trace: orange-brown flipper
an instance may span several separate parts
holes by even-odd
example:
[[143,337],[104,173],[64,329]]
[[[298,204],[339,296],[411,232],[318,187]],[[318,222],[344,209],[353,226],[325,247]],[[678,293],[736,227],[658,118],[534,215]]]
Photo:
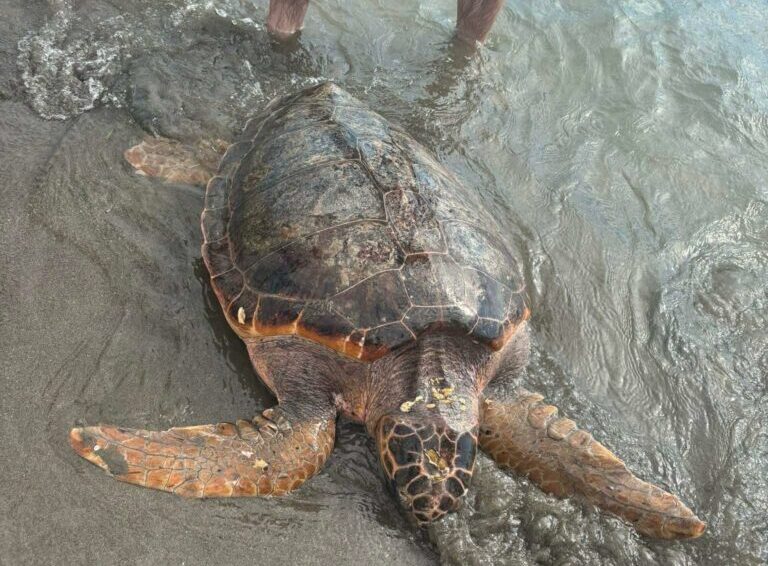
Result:
[[335,412],[312,418],[292,418],[279,408],[267,410],[253,421],[174,428],[161,432],[102,426],[71,429],[69,442],[79,455],[102,468],[118,480],[189,497],[224,497],[282,495],[294,490],[319,471],[333,449],[335,430]]
[[639,532],[647,536],[666,539],[693,538],[700,536],[707,527],[677,497],[634,476],[618,458],[586,432],[578,429],[572,420],[557,417],[557,410],[554,406],[543,404],[541,395],[521,390],[513,400],[486,399],[483,403],[479,441],[481,448],[501,466],[526,476],[544,491],[559,497],[578,495],[599,507],[615,514],[632,523]]
[[170,182],[193,184],[205,186],[217,169],[219,161],[227,148],[226,142],[219,140],[199,142],[195,145],[187,145],[171,139],[146,137],[141,143],[128,149],[124,153],[125,159],[136,169],[137,173],[148,176],[160,177]]

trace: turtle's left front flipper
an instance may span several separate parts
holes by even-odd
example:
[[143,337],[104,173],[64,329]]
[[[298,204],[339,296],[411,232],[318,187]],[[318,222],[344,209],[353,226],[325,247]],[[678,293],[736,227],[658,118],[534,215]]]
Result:
[[544,491],[559,497],[578,495],[595,505],[630,521],[640,533],[651,537],[669,539],[700,537],[706,526],[677,497],[634,476],[617,457],[585,431],[577,429],[575,423],[569,419],[557,417],[557,408],[542,403],[543,396],[519,390],[514,398],[507,400],[488,398],[483,401],[479,441],[481,448],[501,466],[526,476]]
[[189,497],[221,497],[283,495],[295,489],[319,471],[333,449],[336,411],[330,408],[313,416],[300,415],[277,407],[266,411],[252,421],[174,428],[162,432],[102,426],[71,429],[69,442],[79,455],[102,468],[118,480]]

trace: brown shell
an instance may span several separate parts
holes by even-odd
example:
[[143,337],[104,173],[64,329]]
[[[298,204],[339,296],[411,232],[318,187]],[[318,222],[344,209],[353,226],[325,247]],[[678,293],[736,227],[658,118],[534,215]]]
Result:
[[269,103],[264,113],[247,124],[241,141],[232,145],[223,158],[217,175],[208,184],[202,220],[203,254],[215,290],[230,323],[242,338],[295,334],[326,345],[347,356],[371,361],[412,340],[428,329],[438,327],[466,333],[494,348],[500,348],[528,314],[519,270],[500,236],[500,228],[475,195],[437,162],[421,145],[337,86],[328,82]]

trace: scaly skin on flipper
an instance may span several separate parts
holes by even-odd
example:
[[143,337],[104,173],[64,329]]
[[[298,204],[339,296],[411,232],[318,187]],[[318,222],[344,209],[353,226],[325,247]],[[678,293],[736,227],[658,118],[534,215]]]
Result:
[[579,495],[595,505],[619,516],[632,523],[639,532],[648,536],[666,539],[695,538],[702,534],[706,526],[675,496],[634,476],[618,458],[586,432],[577,428],[574,422],[566,418],[557,418],[557,408],[542,403],[543,396],[519,389],[517,397],[509,401],[487,399],[483,402],[479,440],[481,448],[501,466],[527,476],[544,491],[559,497]]
[[124,157],[136,170],[139,174],[154,177],[160,177],[169,182],[185,183],[204,186],[212,176],[217,167],[221,157],[228,147],[227,143],[221,140],[203,141],[194,146],[186,145],[174,140],[163,138],[146,137],[142,142],[124,151]]
[[230,423],[174,428],[161,432],[102,426],[71,429],[69,442],[79,455],[102,468],[120,481],[197,498],[220,497],[283,495],[297,488],[320,470],[333,448],[335,432],[335,413],[330,411],[313,419],[294,419],[279,408],[267,410],[252,421],[241,420],[234,424]]

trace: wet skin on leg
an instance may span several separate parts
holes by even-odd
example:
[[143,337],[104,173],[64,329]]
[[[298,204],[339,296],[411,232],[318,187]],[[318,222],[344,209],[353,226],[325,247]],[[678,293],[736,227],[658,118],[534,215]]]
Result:
[[504,4],[503,0],[458,0],[457,7],[457,25],[456,32],[457,38],[464,42],[472,44],[484,41],[491,29],[497,16]]
[[[468,43],[483,42],[490,31],[497,16],[503,5],[503,0],[458,0],[457,7],[457,36],[460,40]],[[269,33],[281,39],[289,38],[302,29],[305,16],[308,8],[309,0],[270,0],[267,27]]]
[[283,39],[288,38],[295,34],[303,28],[303,22],[308,8],[309,0],[270,0],[267,22],[267,28],[268,32],[278,38]]

